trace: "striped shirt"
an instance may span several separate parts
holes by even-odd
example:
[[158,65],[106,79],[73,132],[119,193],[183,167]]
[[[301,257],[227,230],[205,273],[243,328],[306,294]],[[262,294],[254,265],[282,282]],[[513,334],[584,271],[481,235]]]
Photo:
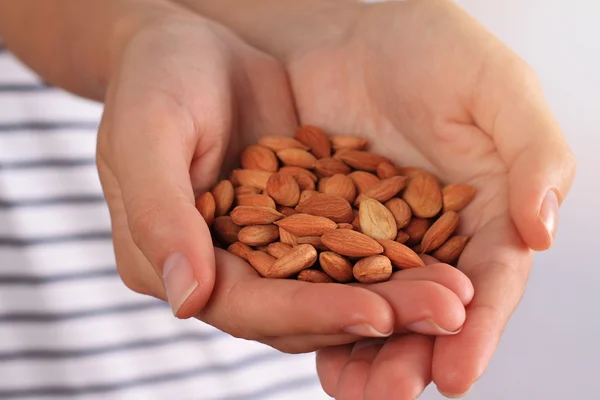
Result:
[[314,354],[286,355],[262,344],[233,338],[197,320],[176,320],[166,303],[134,293],[125,287],[117,274],[111,240],[109,213],[103,197],[95,165],[95,137],[102,110],[101,105],[45,85],[4,48],[0,47],[0,398],[15,399],[282,399],[326,399],[315,373]]

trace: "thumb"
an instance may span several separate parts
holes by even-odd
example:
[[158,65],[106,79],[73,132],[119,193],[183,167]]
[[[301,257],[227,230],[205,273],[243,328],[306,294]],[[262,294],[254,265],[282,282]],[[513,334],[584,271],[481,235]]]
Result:
[[482,75],[477,92],[481,94],[476,100],[476,108],[475,117],[476,123],[492,136],[497,149],[508,168],[508,189],[510,214],[525,244],[533,250],[546,250],[551,246],[557,231],[559,216],[559,208],[570,189],[576,169],[576,162],[573,154],[562,133],[560,128],[544,98],[542,89],[534,72],[522,61],[517,59],[515,55],[498,52],[496,58],[489,62]]
[[120,188],[124,208],[131,237],[163,282],[167,299],[176,317],[189,318],[198,314],[207,302],[213,289],[215,278],[215,256],[210,233],[207,225],[195,206],[195,200],[189,172],[197,140],[194,125],[187,114],[169,103],[156,106],[159,100],[154,100],[150,106],[139,105],[134,114],[116,116],[113,125],[114,131],[110,132],[114,172]]

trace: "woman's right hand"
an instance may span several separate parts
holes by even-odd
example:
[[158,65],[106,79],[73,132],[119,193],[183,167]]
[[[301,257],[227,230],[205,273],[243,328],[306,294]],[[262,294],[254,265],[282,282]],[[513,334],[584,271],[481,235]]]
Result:
[[243,147],[256,142],[262,135],[291,135],[298,124],[285,72],[278,62],[246,44],[224,28],[209,21],[182,13],[141,29],[123,46],[110,79],[98,141],[97,163],[103,188],[110,210],[117,266],[124,283],[132,290],[168,301],[177,318],[196,317],[234,336],[260,341],[286,352],[307,352],[326,346],[352,342],[365,337],[387,336],[394,332],[406,332],[405,326],[430,318],[438,324],[420,328],[420,333],[445,334],[460,329],[464,321],[464,306],[472,296],[472,285],[460,272],[448,266],[428,268],[402,275],[402,279],[379,284],[372,290],[337,284],[313,284],[291,280],[262,279],[247,262],[222,250],[214,250],[208,226],[195,207],[195,195],[208,190],[229,169]]

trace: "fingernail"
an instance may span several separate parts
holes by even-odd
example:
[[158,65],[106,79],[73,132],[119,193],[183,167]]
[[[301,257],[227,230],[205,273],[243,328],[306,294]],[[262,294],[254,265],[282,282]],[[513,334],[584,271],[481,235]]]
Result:
[[198,286],[198,282],[195,276],[194,272],[190,263],[184,255],[180,253],[174,253],[168,257],[163,266],[163,277],[168,301],[175,315],[179,309],[196,288]]
[[449,393],[441,391],[439,393],[448,398],[455,399],[462,398],[466,396],[469,392],[469,391],[459,394]]
[[554,190],[549,190],[546,194],[541,206],[538,216],[541,221],[544,225],[551,239],[554,240],[556,234],[558,222],[559,207],[559,203],[557,195]]
[[343,330],[347,333],[360,336],[369,337],[386,337],[391,336],[392,332],[387,333],[383,333],[378,331],[369,324],[363,324],[347,327]]
[[436,335],[456,335],[462,330],[462,326],[457,330],[453,332],[441,328],[432,318],[428,318],[423,320],[406,325],[406,328],[410,331],[423,334]]

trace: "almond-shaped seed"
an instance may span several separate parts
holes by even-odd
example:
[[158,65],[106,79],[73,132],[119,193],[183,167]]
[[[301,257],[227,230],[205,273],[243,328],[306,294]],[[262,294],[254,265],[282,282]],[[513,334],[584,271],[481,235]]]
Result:
[[458,212],[465,208],[472,201],[476,194],[476,189],[472,186],[465,184],[452,184],[446,186],[442,189],[443,207],[444,212],[449,211],[454,211]]
[[359,214],[359,220],[362,233],[374,239],[386,239],[391,240],[395,238],[397,234],[397,228],[395,220],[390,210],[378,201],[374,199],[369,198],[360,203]]
[[348,257],[365,257],[382,253],[384,247],[375,240],[364,234],[351,230],[344,229],[338,230],[326,233],[321,237],[321,241],[329,250]]
[[347,175],[354,183],[359,193],[363,193],[371,187],[380,182],[379,178],[373,174],[365,171],[355,171]]
[[275,241],[279,238],[279,228],[275,225],[252,225],[244,227],[239,231],[238,236],[239,241],[250,246],[264,246],[269,244]]
[[298,245],[297,239],[295,235],[292,234],[284,229],[280,227],[279,228],[279,236],[280,242],[287,244],[293,247]]
[[420,243],[428,229],[432,225],[432,221],[430,219],[426,219],[415,217],[413,217],[407,226],[403,227],[403,232],[407,234],[409,238],[406,243],[409,247],[410,246]]
[[242,228],[233,222],[230,216],[222,216],[216,218],[213,222],[212,227],[217,237],[226,244],[229,245],[237,241],[238,241],[238,235],[241,229]]
[[235,192],[236,198],[240,199],[238,198],[241,196],[257,194],[261,194],[261,189],[257,187],[251,186],[247,186],[243,185],[245,186],[239,186],[235,188]]
[[354,201],[356,197],[356,188],[352,180],[348,176],[340,174],[336,174],[328,179],[327,184],[324,188],[324,194],[341,197],[350,203]]
[[469,237],[463,236],[454,236],[450,238],[436,250],[432,254],[432,256],[441,262],[449,264],[455,263],[459,258],[470,239]]
[[355,201],[355,205],[359,205],[364,198],[372,198],[380,202],[386,202],[398,194],[406,186],[406,178],[402,176],[395,176],[379,182],[363,192]]
[[303,175],[302,175],[295,177],[295,178],[301,191],[308,190],[315,190],[316,186],[315,187],[315,183],[309,176]]
[[398,233],[395,239],[395,241],[399,243],[404,244],[409,240],[409,235],[402,231],[398,231]]
[[305,150],[309,150],[308,146],[305,145],[295,139],[288,137],[270,135],[272,136],[265,136],[259,139],[258,144],[259,144],[268,148],[275,152],[285,149],[292,148],[296,148]]
[[317,251],[311,244],[300,244],[278,259],[271,265],[267,273],[267,278],[288,278],[299,273],[299,272],[312,266],[317,259]]
[[321,238],[318,236],[298,236],[297,239],[298,244],[309,244],[316,248],[319,251],[323,251],[328,250],[322,243]]
[[324,177],[328,177],[332,176],[336,174],[341,174],[345,175],[351,172],[351,168],[346,164],[342,161],[334,158],[329,157],[327,158],[322,158],[316,161],[315,169],[320,175]]
[[353,277],[353,266],[346,258],[336,253],[328,251],[320,252],[319,259],[319,264],[325,273],[338,282],[344,283],[352,281]]
[[247,261],[248,261],[248,257],[249,255],[253,250],[247,245],[238,241],[230,245],[227,249],[229,252]]
[[316,175],[307,169],[293,166],[284,166],[279,169],[279,173],[283,173],[288,175],[292,175],[296,179],[300,176],[307,176],[316,183],[318,179]]
[[240,156],[240,160],[241,166],[245,169],[251,169],[262,170],[272,172],[276,172],[279,167],[279,162],[274,152],[270,149],[261,145],[251,145],[243,150]]
[[305,213],[299,213],[284,218],[275,222],[275,224],[290,233],[296,236],[320,236],[327,232],[332,231],[337,229],[337,224],[333,221],[325,217],[307,214]]
[[362,150],[366,147],[368,143],[367,139],[352,135],[335,135],[330,137],[331,141],[334,149],[338,150],[341,149]]
[[317,160],[315,156],[305,150],[299,149],[292,148],[288,149],[281,150],[276,153],[278,158],[281,160],[284,165],[289,166],[293,166],[310,169],[314,168]]
[[358,281],[362,283],[372,283],[383,282],[389,280],[393,271],[391,262],[389,258],[383,255],[376,255],[367,257],[360,260],[353,266],[353,275],[356,279]]
[[276,258],[280,258],[292,249],[292,246],[289,245],[285,243],[279,242],[273,242],[267,246],[267,253]]
[[234,189],[232,183],[228,180],[223,180],[213,187],[212,192],[215,202],[216,207],[215,210],[215,215],[217,217],[226,215],[230,209],[233,203],[235,195]]
[[317,187],[318,192],[323,193],[325,192],[327,184],[330,178],[331,177],[323,177],[325,178],[321,178],[318,183],[318,189]]
[[323,272],[316,270],[309,269],[305,269],[299,273],[297,278],[299,281],[303,281],[313,283],[330,283],[334,281],[327,275]]
[[312,152],[317,158],[330,157],[331,153],[331,143],[327,135],[318,127],[310,125],[303,125],[296,130],[295,137],[296,139],[310,148]]
[[412,217],[412,212],[410,206],[403,200],[399,198],[392,198],[384,204],[391,212],[396,220],[397,228],[401,229],[408,225]]
[[337,223],[347,222],[348,223],[353,220],[354,216],[351,205],[345,199],[335,196],[331,196],[320,193],[315,195],[314,195],[304,202],[296,206],[296,210],[301,213],[303,213],[325,217],[330,219]]
[[411,248],[415,253],[419,254],[423,254],[422,250],[422,246],[421,243],[420,243],[411,247]]
[[214,197],[211,192],[205,192],[199,196],[195,203],[197,209],[205,220],[206,224],[210,227],[214,220],[215,216],[216,206]]
[[353,226],[353,230],[357,231],[362,233],[362,229],[361,229],[359,216],[360,215],[356,214],[351,224]]
[[286,216],[288,216],[299,213],[294,208],[285,206],[278,205],[276,208],[279,212]]
[[393,163],[389,162],[384,162],[380,164],[379,164],[377,168],[377,176],[381,179],[385,179],[400,175],[400,171]]
[[272,174],[272,172],[264,171],[260,170],[238,169],[232,170],[231,179],[232,183],[236,186],[251,186],[256,187],[262,190],[266,188],[267,182]]
[[276,260],[276,259],[267,253],[260,251],[253,251],[248,254],[248,261],[261,276],[267,277],[269,270]]
[[367,151],[355,150],[349,150],[343,152],[340,156],[342,161],[344,161],[349,166],[359,170],[374,172],[377,170],[378,165],[384,162],[390,162],[386,157],[373,153]]
[[300,195],[299,205],[301,203],[302,203],[307,200],[314,195],[320,193],[314,190],[303,190]]
[[267,225],[277,221],[285,217],[284,215],[273,208],[261,206],[237,206],[231,211],[230,215],[234,223],[241,226],[256,225]]
[[420,175],[423,174],[428,174],[430,173],[421,168],[415,167],[399,167],[400,175],[406,176],[406,177],[410,179]]
[[380,240],[379,242],[383,247],[383,254],[389,258],[394,266],[398,268],[405,269],[420,267],[425,265],[423,261],[415,251],[403,244],[390,240]]
[[300,190],[297,182],[293,176],[278,172],[272,174],[267,183],[267,187],[266,187],[268,195],[278,204],[290,207],[295,207],[298,203],[300,195]]
[[244,194],[246,195],[241,195],[237,197],[237,204],[240,206],[256,206],[269,207],[275,209],[276,207],[274,200],[267,195],[257,194]]
[[353,230],[354,228],[354,226],[350,223],[337,223],[338,229],[348,229]]
[[437,178],[428,173],[422,173],[408,180],[402,197],[409,205],[414,215],[421,218],[430,218],[435,216],[442,210],[442,195]]
[[421,242],[422,250],[423,253],[428,253],[440,247],[454,232],[458,226],[459,220],[459,214],[454,211],[447,211],[436,220],[426,232]]

